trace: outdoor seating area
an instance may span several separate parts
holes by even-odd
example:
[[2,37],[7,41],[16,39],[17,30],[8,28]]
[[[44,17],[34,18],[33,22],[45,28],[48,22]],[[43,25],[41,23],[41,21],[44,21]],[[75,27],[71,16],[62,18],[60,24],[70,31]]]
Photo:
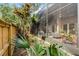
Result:
[[78,11],[79,13],[79,8],[77,3],[47,3],[49,4],[45,3],[10,3],[12,4],[8,3],[3,3],[1,4],[0,2],[0,56],[79,56],[79,22],[78,15],[79,17]]

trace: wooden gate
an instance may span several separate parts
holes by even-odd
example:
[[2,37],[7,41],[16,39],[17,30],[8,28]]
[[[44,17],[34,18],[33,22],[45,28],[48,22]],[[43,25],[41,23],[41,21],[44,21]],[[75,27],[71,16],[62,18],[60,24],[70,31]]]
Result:
[[14,38],[16,38],[16,27],[14,25],[10,24],[7,23],[0,20],[0,56],[8,56],[13,54],[14,46],[10,44],[12,43]]

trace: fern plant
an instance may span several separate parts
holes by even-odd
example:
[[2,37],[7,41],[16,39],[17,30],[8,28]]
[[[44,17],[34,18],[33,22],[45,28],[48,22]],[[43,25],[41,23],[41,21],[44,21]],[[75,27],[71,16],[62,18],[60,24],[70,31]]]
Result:
[[52,44],[54,45],[50,45],[49,49],[48,47],[50,56],[58,56],[62,55],[60,51],[59,52],[59,48],[63,47],[61,46],[57,46],[57,44]]
[[45,51],[46,52],[44,48],[41,44],[37,43],[34,43],[36,44],[32,47],[30,47],[30,51],[31,55],[36,56],[41,56],[45,55]]
[[16,47],[20,48],[24,48],[25,49],[30,47],[28,41],[23,35],[19,34],[19,36],[16,40]]

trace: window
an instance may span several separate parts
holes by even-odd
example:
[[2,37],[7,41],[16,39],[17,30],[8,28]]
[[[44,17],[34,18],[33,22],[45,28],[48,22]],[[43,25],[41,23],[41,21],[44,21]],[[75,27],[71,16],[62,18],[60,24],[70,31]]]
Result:
[[53,24],[52,28],[52,32],[56,32],[55,31],[54,29],[55,29]]
[[67,34],[67,24],[65,24],[63,25],[63,29]]
[[75,28],[74,24],[69,24],[69,33],[71,33],[75,34]]

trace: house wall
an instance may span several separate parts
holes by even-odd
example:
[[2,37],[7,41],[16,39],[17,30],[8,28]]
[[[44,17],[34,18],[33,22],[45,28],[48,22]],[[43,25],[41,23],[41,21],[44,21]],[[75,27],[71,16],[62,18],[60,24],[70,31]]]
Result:
[[[63,31],[63,26],[64,24],[68,24],[68,25],[73,23],[74,25],[75,23],[75,30],[77,27],[77,4],[71,4],[71,5],[64,8],[55,12],[54,12],[55,10],[56,8],[56,10],[64,6],[68,4],[62,4],[58,3],[60,4],[54,4],[51,8],[47,9],[49,10],[48,13],[49,11],[49,16],[48,17],[52,16],[50,17],[53,17],[47,20],[52,20],[52,21],[51,25],[47,26],[49,27],[49,31],[52,31],[52,26],[55,26],[55,32],[59,32],[57,33],[61,32],[62,29]],[[60,15],[61,13],[61,17],[60,19]],[[52,13],[53,11],[54,13]],[[58,8],[57,9],[57,7],[58,7]],[[51,11],[51,12],[50,13],[50,11]],[[51,13],[53,14],[50,14]],[[69,32],[69,29],[68,30]],[[60,6],[61,6],[61,7],[60,7]]]
[[[62,19],[62,24],[68,24],[69,25],[70,24],[74,24],[75,30],[76,32],[77,30],[77,17],[75,16],[70,16],[72,17],[67,17],[69,18]],[[64,25],[62,25],[62,26],[63,26]],[[69,29],[68,30],[69,32]]]
[[[75,24],[74,27],[75,25],[75,29],[77,29],[77,17],[72,16],[72,17],[65,18],[60,20],[60,26],[59,30],[63,30],[63,25],[66,24]],[[57,31],[57,19],[56,19],[52,21],[51,25],[48,26],[49,31],[52,32],[52,28],[54,25],[54,29],[56,33]]]
[[[61,32],[61,30],[63,30],[63,26],[64,24],[68,24],[68,25],[72,23],[75,24],[75,30],[77,28],[77,24],[76,23],[77,23],[77,4],[67,4],[67,3],[61,4],[60,2],[59,4],[58,3],[53,5],[53,6],[51,6],[50,8],[48,8],[48,21],[50,21],[48,22],[48,28],[47,28],[49,32],[52,32],[52,29],[54,25],[54,32],[58,32],[58,33]],[[43,12],[43,16],[42,17],[43,17],[42,19],[42,21],[45,19],[46,20],[46,18],[45,17],[46,17],[46,11]],[[44,25],[41,26],[40,27],[42,27],[42,29],[45,27]],[[61,14],[62,17],[61,18],[59,18],[60,16],[59,15]],[[69,29],[67,30],[69,32]],[[65,5],[66,7],[64,7]],[[41,22],[44,23],[44,22]],[[61,9],[59,10],[59,9]],[[67,6],[68,5],[68,6]],[[63,7],[64,7],[64,8]],[[57,10],[57,11],[56,10]],[[44,17],[45,16],[45,17]]]

